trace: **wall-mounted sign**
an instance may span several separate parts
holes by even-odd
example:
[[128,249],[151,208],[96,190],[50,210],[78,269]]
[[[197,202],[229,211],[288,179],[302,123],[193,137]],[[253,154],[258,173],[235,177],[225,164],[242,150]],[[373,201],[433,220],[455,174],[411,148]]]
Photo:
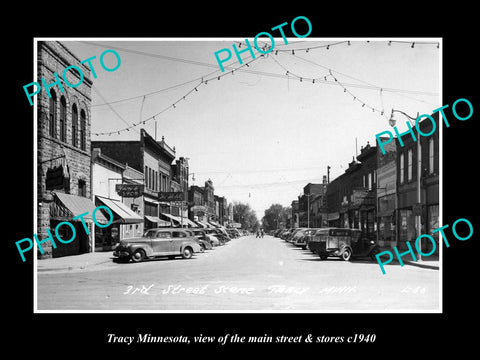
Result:
[[144,185],[142,184],[116,184],[115,189],[118,195],[124,197],[129,197],[134,198],[142,196],[142,195],[144,191]]
[[185,201],[185,196],[184,192],[159,192],[158,195],[158,201],[172,202],[179,201]]

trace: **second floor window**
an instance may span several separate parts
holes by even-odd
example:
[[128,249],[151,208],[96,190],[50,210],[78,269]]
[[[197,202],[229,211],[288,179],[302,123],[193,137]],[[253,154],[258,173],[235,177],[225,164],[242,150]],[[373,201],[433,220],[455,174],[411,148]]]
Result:
[[51,96],[49,100],[49,135],[54,138],[56,137],[56,108],[57,100],[55,91],[51,90],[50,93]]
[[408,165],[407,181],[411,181],[412,179],[413,160],[413,153],[412,149],[409,149],[408,152]]
[[67,118],[66,120],[67,115],[66,106],[66,102],[65,97],[62,96],[60,100],[60,140],[64,142],[66,141],[66,124]]
[[81,148],[82,150],[86,150],[86,115],[84,109],[82,109],[80,113],[80,120],[81,124],[80,131],[80,142]]
[[76,104],[73,104],[72,109],[72,145],[76,148],[78,144],[77,140],[78,124],[78,110]]
[[434,140],[435,139],[431,138],[429,140],[429,153],[428,151],[429,157],[429,172],[430,174],[434,173]]
[[402,152],[400,155],[400,175],[399,173],[400,178],[399,180],[400,184],[403,184],[404,182],[404,155]]

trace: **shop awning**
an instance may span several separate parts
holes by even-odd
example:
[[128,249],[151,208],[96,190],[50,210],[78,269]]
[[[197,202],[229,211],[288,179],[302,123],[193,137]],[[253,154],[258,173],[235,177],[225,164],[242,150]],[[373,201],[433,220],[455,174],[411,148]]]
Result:
[[184,225],[190,225],[188,226],[198,228],[199,226],[198,224],[185,217],[183,219]]
[[336,220],[340,218],[340,216],[339,212],[336,212],[332,213],[328,213],[327,216],[327,220]]
[[173,215],[165,213],[161,213],[160,215],[165,217],[179,224],[181,223],[181,219]]
[[97,196],[96,195],[97,205],[105,205],[112,210],[114,217],[114,223],[130,224],[137,223],[141,223],[144,221],[142,217],[133,211],[124,204],[118,200],[111,199]]
[[[50,209],[50,215],[52,219],[61,220],[71,220],[75,217],[82,214],[87,213],[87,214],[76,220],[81,222],[81,218],[89,222],[93,222],[93,218],[92,215],[96,207],[91,199],[75,195],[56,192],[51,192],[54,196],[54,200]],[[107,218],[103,215],[101,211],[95,211],[95,221],[101,224],[105,224],[109,222]]]
[[206,222],[200,221],[197,222],[201,223],[204,227],[209,228],[213,228],[214,226]]
[[158,217],[145,215],[145,219],[146,219],[151,222],[157,224],[158,227],[168,227],[170,226],[170,222],[162,220],[159,218]]

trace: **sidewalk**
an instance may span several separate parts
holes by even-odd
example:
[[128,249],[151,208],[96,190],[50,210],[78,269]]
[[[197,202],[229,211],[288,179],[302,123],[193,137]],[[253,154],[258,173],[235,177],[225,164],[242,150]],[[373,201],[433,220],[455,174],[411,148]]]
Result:
[[113,255],[113,251],[107,251],[105,252],[101,252],[87,253],[79,255],[73,255],[56,258],[42,259],[37,259],[37,272],[56,271],[84,270],[105,263],[112,263]]
[[[440,266],[439,254],[434,254],[430,256],[422,256],[422,260],[414,261],[411,255],[407,255],[402,258],[404,265],[410,265],[419,267],[424,268],[439,270]],[[392,262],[399,263],[398,259],[393,249],[389,247],[382,247],[379,252],[389,251],[393,254],[393,258]],[[404,251],[398,251],[401,253]]]

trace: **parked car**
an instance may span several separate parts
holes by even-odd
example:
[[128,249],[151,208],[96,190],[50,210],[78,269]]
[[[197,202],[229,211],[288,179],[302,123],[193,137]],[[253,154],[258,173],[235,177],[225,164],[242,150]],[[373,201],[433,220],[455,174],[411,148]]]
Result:
[[352,256],[369,256],[375,260],[375,256],[380,250],[375,241],[369,239],[358,229],[336,228],[322,228],[317,231],[312,239],[310,239],[308,246],[313,252],[318,254],[322,260],[326,260],[330,256],[340,257],[346,261],[350,260]]
[[286,237],[286,241],[292,243],[293,243],[293,238],[297,233],[306,229],[307,228],[294,228],[296,229],[292,229],[292,230]]
[[212,243],[213,247],[223,245],[222,241],[219,238],[213,230],[212,228],[207,228],[203,229],[208,238]]
[[302,248],[303,249],[307,249],[307,240],[310,235],[314,233],[319,229],[315,228],[305,228],[307,229],[302,229],[295,234],[292,239],[292,243],[296,246],[298,246]]
[[213,248],[213,244],[211,240],[203,230],[199,229],[191,229],[187,230],[190,231],[197,239],[199,243],[204,249],[205,250],[209,250]]
[[281,239],[286,240],[286,239],[291,232],[292,231],[295,229],[286,229],[281,233],[280,237]]
[[159,228],[154,228],[146,231],[142,237],[123,240],[120,243],[115,249],[113,256],[123,262],[127,262],[131,260],[134,262],[140,262],[148,258],[166,256],[173,258],[180,255],[186,259],[190,259],[194,253],[199,253],[204,251],[198,242],[196,238],[183,229]]

